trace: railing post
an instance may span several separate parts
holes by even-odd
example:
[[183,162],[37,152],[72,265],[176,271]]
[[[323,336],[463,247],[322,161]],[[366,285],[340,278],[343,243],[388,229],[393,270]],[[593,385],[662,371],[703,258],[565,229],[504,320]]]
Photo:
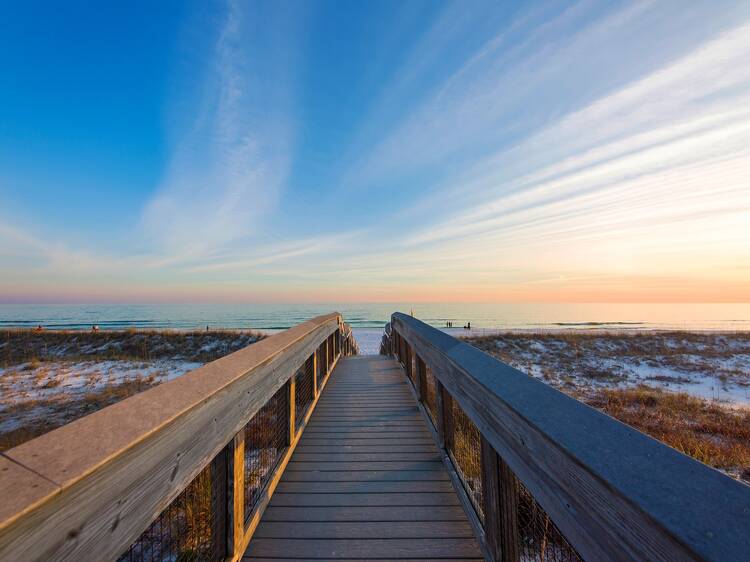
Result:
[[317,397],[319,393],[318,385],[317,362],[317,353],[313,352],[310,359],[312,371],[312,380],[314,397]]
[[234,440],[226,447],[213,459],[211,466],[211,511],[213,515],[211,531],[212,555],[212,560],[222,560],[226,558],[228,547],[228,539],[230,535],[229,524],[229,502],[228,497],[231,480],[228,473],[228,455],[233,452]]
[[519,501],[519,490],[516,476],[507,464],[498,456],[498,466],[500,518],[500,541],[503,552],[503,562],[517,562],[520,558],[521,548],[519,542],[518,515]]
[[494,561],[501,562],[519,562],[521,549],[519,543],[518,521],[517,517],[519,500],[518,495],[518,487],[515,475],[505,462],[500,458],[485,437],[481,435],[482,500],[484,515],[484,528],[486,545]]
[[444,396],[444,388],[441,382],[435,377],[436,393],[436,429],[438,437],[438,443],[440,447],[444,449],[446,447],[445,438],[445,429],[446,407]]
[[232,494],[231,499],[232,505],[230,513],[232,514],[231,523],[231,551],[230,556],[236,555],[240,552],[244,538],[244,470],[245,444],[245,428],[243,427],[235,436],[231,445],[232,449],[231,463],[232,487]]
[[329,338],[326,338],[323,345],[324,345],[324,367],[325,373],[323,374],[327,375],[328,374],[330,365],[329,360]]
[[288,435],[288,444],[291,445],[294,441],[296,434],[296,372],[289,380],[287,386],[288,390],[287,394],[288,398],[288,410],[289,414]]
[[422,359],[417,355],[416,358],[416,363],[417,371],[415,379],[415,389],[417,398],[421,403],[422,397],[423,382],[426,377],[426,365]]
[[451,441],[454,437],[454,423],[452,397],[442,384],[438,382],[438,388],[437,392],[438,396],[438,401],[439,413],[441,420],[441,425],[443,436],[443,441],[445,449],[448,450],[451,446]]
[[410,381],[413,385],[413,379],[412,366],[411,355],[413,351],[410,346],[406,343],[405,350],[405,367],[406,373]]

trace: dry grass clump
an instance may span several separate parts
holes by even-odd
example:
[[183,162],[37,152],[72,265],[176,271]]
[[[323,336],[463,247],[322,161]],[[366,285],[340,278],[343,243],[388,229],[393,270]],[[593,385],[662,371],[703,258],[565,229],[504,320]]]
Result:
[[57,360],[63,358],[69,360],[88,360],[92,359],[111,360],[139,360],[148,361],[161,358],[180,359],[191,361],[208,362],[240,349],[265,337],[259,332],[244,330],[181,331],[173,330],[140,330],[132,329],[115,331],[49,330],[5,329],[0,336],[0,366],[6,367],[21,363],[28,363],[27,369],[35,369],[40,361]]
[[750,482],[750,410],[732,410],[683,393],[676,393],[645,386],[639,386],[634,388],[620,389],[606,389],[598,391],[586,400],[589,404],[602,410],[613,417],[708,465],[727,471]]

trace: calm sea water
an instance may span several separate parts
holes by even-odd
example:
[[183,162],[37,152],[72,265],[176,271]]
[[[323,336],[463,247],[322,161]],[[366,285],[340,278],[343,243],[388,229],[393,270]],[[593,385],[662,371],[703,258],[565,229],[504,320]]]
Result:
[[[243,328],[270,331],[285,329],[315,316],[336,310],[353,326],[363,352],[375,354],[383,327],[394,311],[410,312],[425,322],[453,333],[468,334],[462,327],[470,322],[473,333],[485,333],[497,330],[586,330],[597,329],[624,330],[665,329],[750,331],[750,303],[734,304],[412,304],[404,303],[382,304],[342,304],[331,303],[314,305],[243,304],[139,305],[33,305],[11,304],[0,305],[0,327],[30,327],[41,325],[50,329],[84,329],[96,324],[102,329],[122,329],[131,327],[161,329]],[[446,322],[452,322],[453,329],[446,329]]]
[[273,330],[284,329],[318,315],[337,310],[355,328],[382,328],[394,311],[410,313],[427,323],[442,328],[450,321],[457,330],[469,322],[474,329],[619,329],[750,330],[750,303],[732,304],[461,304],[341,304],[331,303],[314,305],[292,304],[191,304],[46,305],[0,304],[0,327],[26,327],[40,325],[50,328],[66,329],[87,328],[96,323],[103,329],[120,329],[129,327],[178,329],[215,327]]

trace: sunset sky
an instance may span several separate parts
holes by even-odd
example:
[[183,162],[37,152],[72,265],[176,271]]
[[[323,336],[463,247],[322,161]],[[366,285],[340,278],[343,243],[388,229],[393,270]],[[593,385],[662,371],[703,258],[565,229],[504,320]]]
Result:
[[750,2],[488,2],[472,1],[282,2],[228,2],[16,3],[3,9],[0,33],[0,302],[477,301],[481,302],[750,301]]

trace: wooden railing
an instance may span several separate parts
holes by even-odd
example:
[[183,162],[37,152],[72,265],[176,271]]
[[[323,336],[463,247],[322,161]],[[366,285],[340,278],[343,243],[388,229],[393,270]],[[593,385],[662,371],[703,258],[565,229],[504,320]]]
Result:
[[748,560],[750,556],[750,488],[577,401],[470,346],[405,314],[395,313],[381,342],[381,353],[395,355],[403,366],[422,408],[434,426],[434,434],[488,560],[637,560],[641,561],[712,560]]
[[321,316],[263,340],[169,382],[150,389],[0,454],[0,561],[71,560],[185,559],[236,560],[242,555],[313,410],[327,378],[339,357],[358,351],[350,329],[337,313]]

